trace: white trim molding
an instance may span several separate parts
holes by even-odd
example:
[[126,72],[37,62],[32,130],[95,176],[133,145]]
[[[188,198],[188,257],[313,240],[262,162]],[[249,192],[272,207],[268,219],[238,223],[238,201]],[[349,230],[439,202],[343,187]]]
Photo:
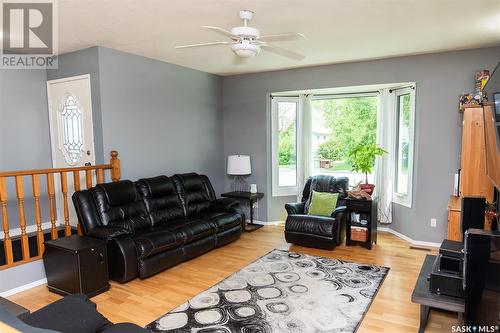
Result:
[[377,227],[377,231],[390,233],[406,241],[415,246],[430,247],[440,248],[441,243],[429,242],[424,241],[414,240],[409,237],[394,230],[390,228],[384,227]]
[[48,279],[44,278],[39,280],[23,285],[0,293],[0,297],[7,297],[24,291],[33,288],[47,283],[47,280]]

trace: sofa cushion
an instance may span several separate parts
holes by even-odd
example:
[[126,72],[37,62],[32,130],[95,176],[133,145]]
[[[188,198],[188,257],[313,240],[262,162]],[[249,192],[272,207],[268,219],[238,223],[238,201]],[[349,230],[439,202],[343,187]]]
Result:
[[100,331],[113,324],[99,313],[96,308],[96,304],[90,301],[87,296],[80,294],[73,295],[69,295],[34,312],[24,319],[24,322],[32,326],[40,328],[51,329],[63,333],[94,333]]
[[139,259],[142,259],[178,246],[180,245],[182,239],[170,231],[162,229],[153,228],[143,232],[139,232],[134,238],[135,246],[136,244],[137,255]]
[[139,197],[134,183],[128,180],[97,185],[91,189],[96,204],[97,210],[103,224],[107,225],[120,227],[132,231],[150,227],[151,223],[146,210],[142,201]]
[[174,175],[174,178],[178,186],[178,190],[181,195],[181,197],[184,201],[184,205],[186,209],[186,216],[191,217],[209,209],[211,205],[211,201],[213,200],[212,193],[213,190],[207,178],[195,173],[190,173],[186,174]]
[[170,226],[169,230],[174,233],[177,238],[181,240],[182,244],[187,244],[191,242],[208,236],[215,233],[216,229],[213,223],[207,221],[197,220],[190,220],[186,222],[177,223]]
[[202,220],[211,222],[215,225],[217,233],[218,232],[229,229],[237,225],[241,224],[241,215],[237,213],[212,212],[206,212],[196,216],[196,218]]
[[308,234],[312,234],[322,236],[332,237],[333,235],[335,222],[337,221],[333,218],[329,217],[298,214],[296,214],[287,216],[285,229],[287,232],[291,232]]
[[137,182],[137,187],[141,195],[150,218],[153,225],[158,225],[166,222],[184,217],[184,209],[174,182],[171,178],[164,176],[160,176],[151,178],[141,179]]

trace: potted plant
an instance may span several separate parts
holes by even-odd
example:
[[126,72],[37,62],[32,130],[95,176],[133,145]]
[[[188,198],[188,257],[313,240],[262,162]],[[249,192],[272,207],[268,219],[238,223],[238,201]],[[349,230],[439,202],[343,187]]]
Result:
[[365,184],[360,184],[360,189],[366,192],[371,195],[376,185],[368,183],[368,174],[371,174],[373,168],[375,164],[375,160],[377,156],[381,156],[387,153],[389,153],[377,144],[360,144],[354,148],[349,152],[349,156],[351,161],[352,166],[352,170],[356,172],[365,174]]

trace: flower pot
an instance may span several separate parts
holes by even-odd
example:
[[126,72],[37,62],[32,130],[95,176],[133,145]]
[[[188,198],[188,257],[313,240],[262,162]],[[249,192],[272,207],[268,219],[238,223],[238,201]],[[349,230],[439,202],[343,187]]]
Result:
[[360,184],[359,186],[361,190],[371,195],[372,195],[374,190],[375,186],[374,184]]

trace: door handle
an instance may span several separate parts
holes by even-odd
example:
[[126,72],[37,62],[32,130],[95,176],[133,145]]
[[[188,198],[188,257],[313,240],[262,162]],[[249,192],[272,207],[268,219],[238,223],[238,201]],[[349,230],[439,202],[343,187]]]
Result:
[[89,157],[91,155],[91,151],[89,150],[87,150],[86,153]]

